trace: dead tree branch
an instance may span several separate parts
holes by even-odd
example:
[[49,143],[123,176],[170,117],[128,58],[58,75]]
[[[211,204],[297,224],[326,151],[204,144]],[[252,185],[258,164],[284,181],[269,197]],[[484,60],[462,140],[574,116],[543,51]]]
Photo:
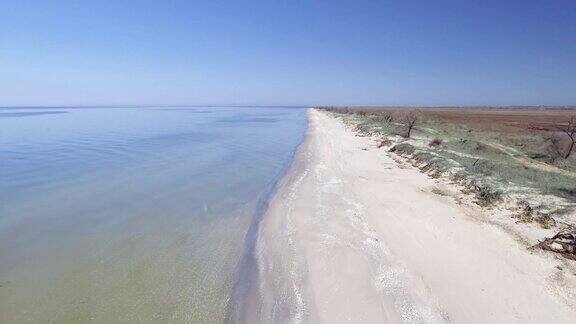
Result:
[[412,131],[419,120],[419,117],[416,111],[410,111],[405,113],[402,119],[402,122],[405,128],[405,132],[404,137],[409,138],[410,138],[411,134]]
[[569,158],[573,151],[574,147],[576,143],[576,116],[572,116],[570,120],[568,121],[566,125],[561,125],[557,126],[557,129],[562,132],[568,136],[569,140],[568,148],[566,150],[564,154],[564,158],[567,159]]

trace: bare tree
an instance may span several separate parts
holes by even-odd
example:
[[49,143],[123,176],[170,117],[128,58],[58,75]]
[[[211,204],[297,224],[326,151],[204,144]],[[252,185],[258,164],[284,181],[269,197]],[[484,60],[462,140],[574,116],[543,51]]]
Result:
[[410,138],[411,134],[411,132],[417,123],[419,119],[417,112],[413,111],[409,111],[404,114],[401,120],[405,129],[404,137],[409,138]]
[[546,138],[549,142],[549,145],[547,149],[549,156],[550,157],[552,161],[555,161],[559,158],[564,158],[565,155],[564,150],[562,147],[562,141],[559,134],[553,134]]
[[567,135],[569,139],[568,149],[565,151],[564,156],[565,159],[568,159],[572,153],[575,145],[576,143],[576,116],[572,116],[570,120],[568,121],[566,125],[563,125],[557,126],[557,129]]

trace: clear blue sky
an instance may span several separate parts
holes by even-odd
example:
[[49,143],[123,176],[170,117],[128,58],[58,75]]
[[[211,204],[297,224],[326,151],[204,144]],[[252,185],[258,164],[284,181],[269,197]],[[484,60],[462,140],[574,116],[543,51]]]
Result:
[[576,104],[576,2],[572,0],[467,1],[463,0],[383,1],[213,1],[48,1],[2,0],[0,4],[0,105],[207,104],[313,105],[317,104],[418,105],[557,105]]

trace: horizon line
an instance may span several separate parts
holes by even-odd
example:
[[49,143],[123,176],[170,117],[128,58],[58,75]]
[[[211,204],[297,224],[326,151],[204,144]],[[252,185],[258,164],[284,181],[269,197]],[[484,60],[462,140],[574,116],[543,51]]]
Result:
[[0,105],[0,109],[37,109],[60,108],[156,108],[179,107],[197,107],[216,108],[220,107],[225,108],[266,108],[319,108],[328,107],[351,108],[549,108],[576,109],[576,104],[560,105],[494,105],[490,104],[476,105],[366,105],[362,104],[346,105],[347,104],[339,105],[330,104],[320,105],[264,105],[260,104],[250,105],[245,104],[241,105],[235,104],[228,105],[204,104],[141,104],[126,104],[116,105],[112,104],[98,105],[70,105]]

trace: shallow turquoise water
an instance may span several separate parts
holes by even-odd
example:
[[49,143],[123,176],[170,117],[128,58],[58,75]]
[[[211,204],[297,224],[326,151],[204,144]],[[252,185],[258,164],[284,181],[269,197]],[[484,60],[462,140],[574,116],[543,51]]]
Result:
[[306,110],[294,108],[110,108],[77,109],[56,108],[52,109],[0,109],[0,322],[118,322],[219,322],[224,319],[230,291],[244,247],[244,238],[256,211],[258,201],[265,197],[288,166],[298,145],[303,139],[306,126]]

